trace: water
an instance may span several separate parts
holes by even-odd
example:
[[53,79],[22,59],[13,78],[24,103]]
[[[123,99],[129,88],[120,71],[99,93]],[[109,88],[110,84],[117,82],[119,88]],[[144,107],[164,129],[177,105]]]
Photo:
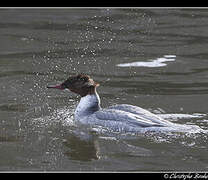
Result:
[[123,134],[101,131],[99,133],[94,130],[88,134],[80,127],[73,126],[73,113],[80,98],[71,92],[47,90],[46,85],[62,82],[69,76],[81,72],[87,73],[101,85],[98,89],[103,107],[125,103],[142,107],[162,116],[171,121],[181,124],[196,125],[205,130],[208,129],[207,102],[208,86],[208,38],[208,9],[122,9],[118,8],[112,9],[99,8],[77,9],[16,9],[0,9],[0,79],[0,171],[7,171],[148,171],[207,171],[208,167],[207,148],[208,137],[206,132],[179,133],[161,133]]

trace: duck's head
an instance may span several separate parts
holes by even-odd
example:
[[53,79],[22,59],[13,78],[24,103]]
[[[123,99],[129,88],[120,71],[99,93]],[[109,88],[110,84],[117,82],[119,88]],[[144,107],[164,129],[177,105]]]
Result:
[[63,90],[65,89],[69,89],[69,90],[82,96],[83,97],[89,94],[91,94],[95,93],[97,85],[98,87],[99,85],[100,84],[96,82],[87,75],[85,74],[79,74],[75,76],[70,76],[67,80],[62,83],[58,85],[53,85],[47,86],[47,88],[51,88]]

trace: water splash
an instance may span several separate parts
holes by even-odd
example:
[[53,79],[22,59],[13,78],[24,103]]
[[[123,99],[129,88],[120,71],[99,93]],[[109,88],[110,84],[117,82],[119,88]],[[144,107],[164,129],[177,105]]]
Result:
[[69,107],[63,107],[65,108],[58,109],[53,112],[51,112],[53,113],[47,116],[36,118],[35,117],[32,121],[32,124],[38,126],[38,127],[42,127],[45,126],[45,127],[55,123],[62,123],[63,126],[74,126],[73,115],[74,111],[70,109],[67,108]]

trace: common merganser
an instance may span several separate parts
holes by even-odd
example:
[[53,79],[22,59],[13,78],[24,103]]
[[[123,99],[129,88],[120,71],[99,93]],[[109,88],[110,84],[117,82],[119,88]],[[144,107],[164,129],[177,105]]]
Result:
[[67,89],[81,96],[81,99],[75,111],[75,117],[74,115],[75,122],[78,122],[84,125],[96,126],[100,126],[105,128],[109,128],[114,131],[135,132],[139,131],[145,128],[145,129],[149,128],[151,130],[159,129],[172,128],[183,127],[182,130],[185,126],[173,123],[169,121],[142,108],[135,106],[126,104],[114,105],[104,109],[100,105],[100,98],[96,90],[99,85],[100,84],[96,82],[86,74],[77,74],[79,75],[69,77],[68,79],[59,85],[46,86],[49,88],[53,88],[62,90]]

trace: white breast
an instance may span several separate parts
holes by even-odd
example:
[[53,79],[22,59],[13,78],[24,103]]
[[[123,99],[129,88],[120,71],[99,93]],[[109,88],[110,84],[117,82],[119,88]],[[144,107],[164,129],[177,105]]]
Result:
[[85,117],[86,117],[91,114],[100,109],[100,99],[97,93],[94,94],[90,95],[89,95],[82,97],[75,111],[75,120],[78,120],[79,121]]

